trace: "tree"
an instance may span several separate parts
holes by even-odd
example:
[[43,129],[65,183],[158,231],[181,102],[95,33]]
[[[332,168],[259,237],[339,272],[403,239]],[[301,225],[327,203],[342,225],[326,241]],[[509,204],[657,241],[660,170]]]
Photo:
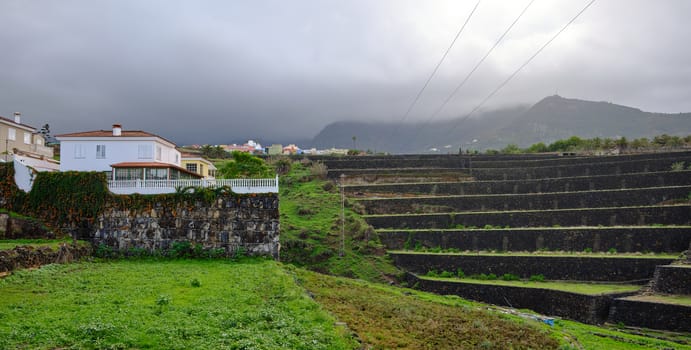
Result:
[[232,159],[221,164],[217,172],[217,176],[221,178],[263,178],[270,177],[273,175],[271,170],[262,159],[245,152],[234,151],[231,155]]

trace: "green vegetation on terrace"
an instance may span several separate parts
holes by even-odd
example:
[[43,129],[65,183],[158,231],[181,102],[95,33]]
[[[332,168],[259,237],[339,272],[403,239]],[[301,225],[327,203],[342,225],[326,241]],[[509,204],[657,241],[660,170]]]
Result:
[[553,251],[541,250],[533,252],[517,252],[467,251],[455,251],[445,252],[440,249],[439,251],[389,250],[388,253],[399,254],[443,255],[466,256],[484,256],[531,257],[562,257],[585,258],[633,258],[638,259],[642,258],[661,259],[678,259],[680,254],[658,253],[628,253],[606,252],[575,252]]
[[556,290],[580,294],[595,295],[609,293],[613,293],[632,292],[641,289],[641,285],[613,284],[587,283],[547,281],[542,282],[525,280],[511,281],[507,281],[502,279],[488,280],[482,280],[470,278],[437,277],[427,276],[418,276],[422,279],[447,281],[459,283],[508,286],[526,288],[535,288]]
[[598,230],[627,229],[639,229],[662,228],[691,228],[689,225],[659,224],[652,224],[648,225],[641,225],[625,226],[621,225],[611,226],[560,226],[556,227],[552,226],[542,227],[518,227],[485,225],[484,227],[458,225],[453,228],[435,228],[431,229],[421,228],[388,228],[376,229],[377,232],[404,232],[427,233],[433,234],[437,232],[450,232],[462,230],[500,230],[523,231],[546,230],[544,229],[555,230],[583,230],[587,231]]
[[[9,250],[19,246],[31,246],[35,248],[42,247],[47,247],[52,249],[56,249],[62,244],[71,244],[73,241],[70,239],[58,239],[54,240],[46,239],[17,239],[13,240],[0,240],[0,250]],[[83,241],[77,241],[78,244],[88,244],[87,242]]]
[[667,295],[654,294],[650,295],[638,295],[626,298],[632,300],[649,302],[675,304],[680,305],[691,306],[691,295]]
[[637,152],[664,149],[680,149],[691,144],[691,134],[685,137],[673,136],[662,134],[650,139],[644,137],[636,139],[630,141],[623,137],[617,139],[596,137],[592,139],[583,139],[577,136],[573,136],[567,139],[560,139],[548,145],[540,142],[523,149],[514,144],[510,144],[500,150],[495,150],[489,149],[484,152],[487,154],[507,154],[530,153],[559,152],[585,152],[608,151],[614,148],[618,148],[624,150],[632,150]]
[[262,259],[245,259],[240,262],[221,260],[120,260],[90,263],[85,262],[62,265],[48,265],[33,271],[19,271],[0,281],[0,348],[54,349],[59,348],[102,349],[156,348],[179,349],[352,349],[358,346],[343,328],[334,326],[335,320],[308,296],[276,262]]
[[[323,164],[304,160],[291,163],[280,178],[281,248],[281,260],[321,272],[336,275],[359,278],[371,281],[388,281],[400,272],[385,258],[385,251],[375,232],[355,211],[351,202],[345,199],[345,226],[342,225],[341,195],[338,186],[325,178],[326,170]],[[283,159],[272,160],[286,167]]]

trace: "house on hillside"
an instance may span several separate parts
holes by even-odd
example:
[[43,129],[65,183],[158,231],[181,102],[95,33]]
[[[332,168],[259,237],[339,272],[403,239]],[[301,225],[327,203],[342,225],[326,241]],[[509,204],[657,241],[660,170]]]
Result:
[[46,146],[46,140],[34,127],[21,123],[21,113],[14,113],[14,118],[10,119],[0,116],[0,161],[7,162],[11,161],[14,154],[20,152],[32,156],[36,156],[40,158],[53,158],[53,149]]
[[181,153],[182,161],[182,165],[187,171],[195,173],[199,175],[205,179],[211,179],[215,178],[217,169],[212,162],[202,157],[201,155],[192,153]]
[[120,124],[114,124],[111,130],[100,130],[70,133],[55,136],[60,142],[61,163],[59,171],[101,171],[106,173],[108,179],[115,180],[168,180],[201,178],[202,176],[183,167],[181,154],[174,143],[160,136],[145,131],[135,130],[123,130]]

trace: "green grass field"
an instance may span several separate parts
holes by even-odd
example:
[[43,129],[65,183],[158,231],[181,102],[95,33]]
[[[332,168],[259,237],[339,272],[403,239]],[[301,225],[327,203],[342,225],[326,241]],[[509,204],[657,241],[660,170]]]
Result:
[[0,348],[55,349],[69,348],[82,349],[145,349],[354,349],[356,342],[341,329],[333,325],[335,320],[307,295],[276,262],[262,259],[248,259],[244,262],[176,260],[159,261],[141,260],[48,265],[33,271],[18,271],[0,282]]

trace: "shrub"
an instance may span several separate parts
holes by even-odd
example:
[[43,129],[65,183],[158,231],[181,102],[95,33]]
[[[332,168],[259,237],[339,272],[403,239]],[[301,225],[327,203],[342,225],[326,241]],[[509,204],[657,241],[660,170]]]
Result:
[[439,277],[439,274],[436,269],[435,271],[433,268],[433,270],[429,270],[426,274],[426,276],[431,277]]
[[608,251],[609,254],[615,254],[617,253],[617,249],[613,248],[610,248]]
[[465,275],[464,271],[460,268],[458,268],[457,271],[457,277],[462,278],[466,277],[465,276]]
[[454,274],[452,272],[446,271],[442,271],[439,275],[439,277],[447,278],[454,277]]
[[505,274],[502,275],[502,280],[507,281],[515,281],[520,279],[517,275],[505,273]]
[[674,171],[681,171],[685,169],[685,162],[683,161],[679,161],[681,162],[676,162],[671,165],[671,170]]
[[530,277],[530,281],[539,282],[544,282],[545,280],[545,279],[544,275],[540,274],[536,274],[538,275],[531,275]]
[[170,256],[176,258],[189,258],[192,252],[192,248],[190,242],[186,241],[176,241],[178,242],[173,242],[172,247],[170,251]]
[[190,283],[191,283],[192,288],[193,287],[201,287],[201,283],[197,278],[193,278]]

